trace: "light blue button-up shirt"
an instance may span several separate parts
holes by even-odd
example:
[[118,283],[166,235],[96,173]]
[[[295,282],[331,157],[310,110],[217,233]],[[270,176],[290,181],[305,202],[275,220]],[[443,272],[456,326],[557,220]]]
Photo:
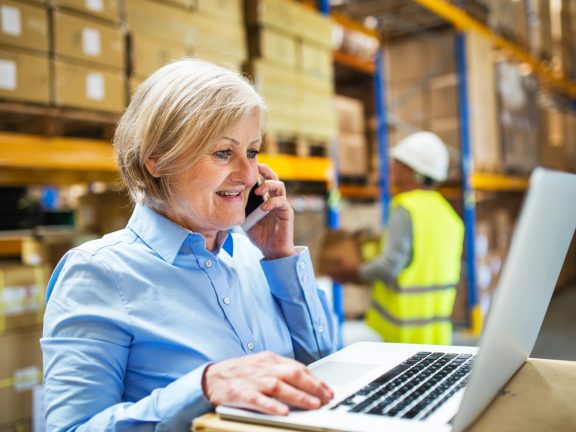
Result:
[[227,238],[224,247],[213,253],[206,250],[204,238],[181,227],[147,207],[137,206],[126,228],[71,250],[57,266],[49,282],[43,337],[41,342],[44,358],[46,409],[48,430],[88,430],[92,431],[147,430],[188,430],[193,418],[212,409],[201,389],[202,373],[208,363],[262,351],[270,351],[308,363],[327,355],[335,349],[335,325],[323,292],[317,288],[308,250],[300,247],[296,256],[267,261],[245,235],[236,233]]

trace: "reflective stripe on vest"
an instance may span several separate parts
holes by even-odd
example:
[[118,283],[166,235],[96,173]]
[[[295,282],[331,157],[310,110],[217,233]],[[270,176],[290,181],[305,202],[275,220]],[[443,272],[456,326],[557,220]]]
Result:
[[396,283],[388,285],[381,281],[374,282],[373,293],[373,305],[366,314],[367,324],[380,333],[385,340],[392,342],[437,344],[451,344],[452,327],[450,318],[456,293],[455,287],[459,279],[464,230],[462,222],[449,203],[438,193],[433,191],[416,190],[397,195],[392,202],[393,207],[400,205],[410,213],[413,233],[412,260],[408,266],[400,272]]

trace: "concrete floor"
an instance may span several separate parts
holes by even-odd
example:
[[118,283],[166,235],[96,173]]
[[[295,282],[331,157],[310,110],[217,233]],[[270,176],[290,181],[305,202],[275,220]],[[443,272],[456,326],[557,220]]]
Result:
[[550,359],[576,361],[576,284],[575,284],[558,292],[553,296],[533,351],[531,357],[545,358]]

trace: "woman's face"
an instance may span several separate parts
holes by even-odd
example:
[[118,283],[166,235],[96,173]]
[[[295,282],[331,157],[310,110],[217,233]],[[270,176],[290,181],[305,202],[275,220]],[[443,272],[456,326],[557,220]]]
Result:
[[213,147],[190,168],[176,175],[171,179],[175,184],[176,197],[184,212],[184,221],[179,216],[177,222],[189,229],[211,239],[219,231],[226,230],[243,222],[245,218],[244,211],[250,189],[258,180],[258,163],[257,158],[261,145],[260,117],[256,112],[240,122],[217,141]]

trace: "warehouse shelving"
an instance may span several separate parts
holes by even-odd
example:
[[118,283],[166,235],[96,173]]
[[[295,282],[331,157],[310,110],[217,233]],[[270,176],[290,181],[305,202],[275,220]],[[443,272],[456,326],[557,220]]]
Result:
[[[472,169],[472,157],[470,145],[469,118],[466,79],[467,81],[465,42],[466,32],[474,32],[491,41],[494,46],[506,52],[533,72],[538,77],[541,86],[557,93],[559,92],[574,100],[576,96],[576,85],[553,71],[512,42],[494,33],[487,27],[456,6],[444,0],[414,0],[420,5],[449,22],[460,31],[456,38],[456,54],[459,89],[459,97],[461,132],[460,137],[462,148],[461,158],[462,174],[462,184],[460,188],[452,185],[441,187],[441,192],[447,196],[463,198],[466,230],[466,266],[468,297],[468,309],[471,314],[469,323],[473,334],[478,335],[481,330],[483,318],[479,309],[476,292],[475,267],[475,203],[479,191],[501,191],[524,192],[528,185],[528,178],[524,176],[476,172]],[[387,185],[382,182],[379,187],[341,186],[342,196],[366,199],[377,199]],[[389,176],[384,165],[380,172],[381,178]],[[387,210],[387,201],[382,199],[383,209]]]
[[[111,144],[105,140],[57,137],[0,132],[0,184],[13,184],[62,183],[91,180],[109,181],[117,178],[117,168]],[[313,156],[308,157],[280,154],[262,154],[258,157],[262,163],[266,163],[274,169],[282,179],[289,181],[328,181],[332,176],[332,163],[329,158]]]

